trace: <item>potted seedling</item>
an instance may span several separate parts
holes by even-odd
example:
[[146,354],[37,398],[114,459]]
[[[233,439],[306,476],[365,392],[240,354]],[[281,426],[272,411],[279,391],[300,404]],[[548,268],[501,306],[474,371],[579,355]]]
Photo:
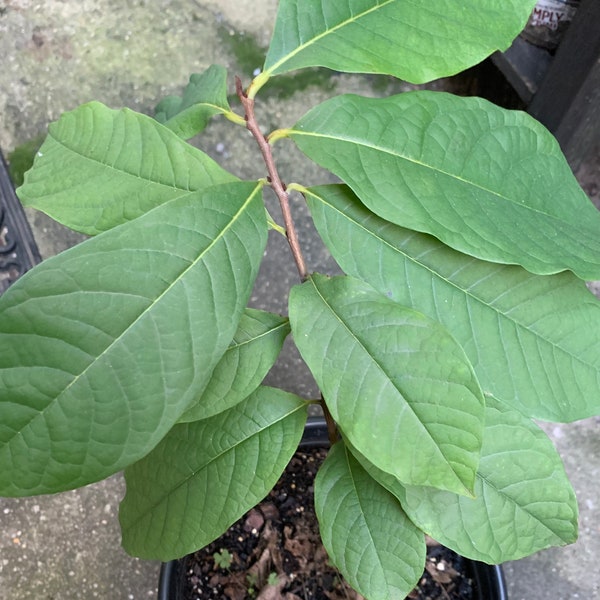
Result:
[[[582,281],[600,278],[600,216],[576,182],[553,136],[526,114],[504,110],[484,100],[421,90],[377,99],[342,94],[312,108],[296,122],[264,135],[254,109],[267,82],[293,70],[321,66],[344,72],[386,74],[418,84],[456,73],[507,47],[527,22],[534,0],[466,0],[460,3],[395,0],[281,0],[263,70],[246,85],[236,80],[240,109],[229,106],[225,70],[217,65],[192,77],[182,97],[163,100],[154,119],[126,109],[115,111],[93,101],[63,115],[51,128],[19,193],[21,200],[91,238],[29,271],[0,300],[0,494],[7,496],[46,494],[80,487],[125,469],[127,492],[119,511],[125,549],[135,556],[164,561],[180,557],[212,541],[269,492],[299,444],[310,403],[322,406],[333,445],[315,480],[315,505],[325,549],[351,586],[370,599],[405,597],[420,576],[425,558],[425,533],[468,558],[495,564],[577,539],[577,503],[558,454],[532,419],[566,422],[598,414],[600,305]],[[265,166],[265,179],[243,182],[187,142],[217,114],[252,134]],[[299,280],[290,290],[288,317],[246,308],[270,230],[287,237]],[[289,332],[321,391],[321,397],[308,399],[261,384]],[[290,208],[290,198],[305,199],[318,232],[345,275],[314,274],[305,262]],[[280,177],[275,156],[286,140],[340,179],[340,184],[313,186]],[[267,213],[261,197],[270,186],[280,202],[281,218]]]

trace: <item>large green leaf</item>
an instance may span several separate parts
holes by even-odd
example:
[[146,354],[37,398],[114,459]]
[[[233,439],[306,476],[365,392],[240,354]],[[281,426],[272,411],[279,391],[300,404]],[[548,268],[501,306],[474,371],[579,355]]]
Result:
[[324,546],[331,560],[354,589],[370,600],[390,600],[407,596],[416,585],[424,569],[426,549],[423,532],[416,528],[403,511],[397,499],[372,479],[345,447],[342,441],[332,447],[315,480],[315,509]]
[[205,154],[189,145],[168,129],[150,117],[126,109],[112,110],[97,102],[91,102],[63,115],[49,127],[49,135],[38,152],[32,169],[25,175],[25,184],[16,191],[24,205],[39,209],[70,228],[93,235],[135,218],[158,205],[212,185],[237,180],[234,176],[224,170]]
[[399,225],[432,234],[451,247],[484,260],[521,265],[536,274],[551,274],[568,269],[585,279],[600,279],[600,215],[579,186],[554,139],[544,128],[525,113],[501,109],[482,99],[457,97],[449,94],[421,91],[380,99],[373,99],[350,95],[337,97],[314,108],[288,132],[303,152],[344,180],[373,212]]
[[307,403],[294,395],[272,388],[261,387],[246,400],[225,412],[208,419],[175,426],[151,454],[126,470],[127,494],[119,507],[124,549],[135,556],[166,561],[184,556],[213,541],[271,490],[295,451],[302,435],[307,413]]
[[570,544],[576,540],[578,511],[576,498],[559,456],[547,436],[535,425],[517,412],[495,403],[486,407],[486,425],[480,465],[473,499],[431,489],[407,487],[402,502],[411,519],[422,529],[440,542],[466,557],[494,564],[523,557],[550,546]]
[[472,363],[483,391],[531,416],[547,420],[571,421],[600,413],[600,399],[594,391],[600,388],[600,303],[574,275],[565,273],[548,277],[534,275],[518,267],[487,263],[452,250],[434,238],[390,224],[367,210],[346,186],[324,186],[308,190],[306,196],[317,229],[340,266],[348,274],[366,281],[383,294],[404,305],[411,306],[444,324],[462,346]]
[[346,72],[385,73],[416,83],[421,83],[456,73],[479,62],[496,50],[505,50],[523,28],[536,0],[464,0],[459,3],[448,0],[430,0],[425,3],[414,0],[282,0],[279,5],[273,36],[264,66],[265,77],[308,66],[323,66]]
[[441,325],[419,313],[401,306],[376,292],[369,286],[349,277],[328,278],[314,274],[304,285],[292,287],[289,304],[290,320],[296,345],[317,381],[331,413],[353,445],[378,467],[403,481],[428,485],[467,494],[472,488],[477,467],[483,427],[483,398],[469,362],[460,347]]
[[227,96],[227,72],[224,67],[217,65],[212,65],[202,73],[192,74],[182,96],[169,96],[163,99],[155,108],[155,118],[180,137],[188,139],[203,131],[211,117],[217,114],[232,115]]
[[181,417],[180,422],[188,422],[210,417],[231,407],[248,397],[259,385],[276,360],[285,339],[290,329],[288,320],[280,315],[253,309],[246,309],[240,320],[237,331],[229,347],[215,368],[205,390],[186,412]]
[[260,183],[239,182],[221,185],[172,201],[42,263],[19,280],[0,299],[0,495],[16,496],[49,493],[80,486],[106,477],[149,453],[203,388],[234,335],[260,263],[268,235]]

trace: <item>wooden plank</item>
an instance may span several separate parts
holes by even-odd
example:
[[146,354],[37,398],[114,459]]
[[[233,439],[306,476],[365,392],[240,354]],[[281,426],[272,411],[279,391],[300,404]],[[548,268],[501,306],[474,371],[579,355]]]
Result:
[[491,58],[492,62],[502,73],[523,101],[527,104],[531,101],[543,80],[552,60],[552,56],[549,51],[538,47],[528,42],[521,37],[517,37],[509,49],[502,53],[498,52],[494,53]]
[[528,112],[539,120],[555,134],[572,167],[576,169],[587,154],[600,138],[600,4],[597,0],[583,0],[581,5],[563,39],[541,85],[528,107]]
[[583,161],[592,153],[594,149],[600,147],[600,59],[599,59],[578,92],[554,133],[573,170],[577,170]]

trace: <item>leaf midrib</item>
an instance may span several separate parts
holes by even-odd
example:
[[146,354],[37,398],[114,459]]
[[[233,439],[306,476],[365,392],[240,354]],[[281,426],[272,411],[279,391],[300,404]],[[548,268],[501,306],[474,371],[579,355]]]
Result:
[[171,117],[162,123],[163,126],[168,126],[169,123],[175,120],[179,117],[186,114],[188,111],[193,112],[199,108],[207,108],[213,110],[217,113],[219,112],[224,114],[230,111],[230,108],[225,108],[210,102],[200,101],[202,102],[196,102],[181,109]]
[[[359,493],[355,474],[351,467],[350,462],[351,453],[348,448],[344,445],[343,448],[349,475],[354,493],[357,499],[362,519],[368,533],[369,538],[371,541],[371,547],[373,548],[378,560],[386,585],[388,585],[387,578],[387,569],[383,566],[384,562],[379,547],[376,543],[371,531],[370,522],[367,516],[370,512],[364,510],[362,495]],[[372,480],[373,484],[378,485],[373,478]],[[363,468],[360,464],[358,468]]]
[[[167,183],[148,177],[143,177],[139,174],[133,173],[109,163],[82,153],[75,148],[68,145],[65,141],[58,138],[50,132],[48,136],[52,138],[54,142],[79,158],[90,162],[95,165],[99,165],[105,169],[109,169],[118,173],[135,179],[141,181],[165,187],[171,190],[178,190],[186,193],[177,197],[181,197],[199,190],[196,188],[192,189],[188,187],[184,187],[176,183]],[[166,129],[173,135],[175,135],[169,128],[162,125]],[[206,172],[206,166],[202,165],[203,170]],[[196,163],[200,162],[193,157]],[[213,182],[214,186],[219,182]],[[213,181],[212,176],[210,181]]]
[[379,152],[407,162],[447,177],[467,186],[470,186],[505,201],[510,205],[530,211],[531,213],[541,215],[553,221],[561,222],[557,217],[549,213],[543,211],[535,207],[520,203],[510,197],[488,188],[476,182],[468,180],[453,173],[448,172],[410,156],[399,153],[392,149],[368,143],[364,140],[357,139],[350,137],[342,137],[339,135],[328,134],[291,129],[289,132],[292,138],[296,135],[310,137],[328,139],[337,142],[347,143],[356,146]]
[[236,342],[228,347],[228,351],[236,350],[246,345],[251,344],[263,338],[271,335],[288,326],[288,322],[286,321],[269,328],[268,330],[264,331],[257,335],[253,335],[250,339],[244,340],[240,342]]

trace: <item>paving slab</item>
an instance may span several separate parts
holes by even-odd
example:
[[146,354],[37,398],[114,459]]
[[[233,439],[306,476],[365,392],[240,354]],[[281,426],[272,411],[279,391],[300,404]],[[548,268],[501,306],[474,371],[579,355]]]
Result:
[[[0,0],[0,147],[7,153],[45,131],[48,123],[81,103],[95,99],[115,108],[126,106],[149,114],[160,97],[180,92],[190,73],[200,71],[214,62],[230,67],[249,81],[253,63],[241,65],[231,42],[244,37],[255,46],[267,45],[277,4],[274,0]],[[125,488],[120,474],[75,492],[25,499],[0,499],[0,600],[73,600],[94,598],[125,600],[155,598],[159,564],[130,558],[120,547],[117,509]],[[600,550],[600,420],[590,419],[576,424],[544,426],[561,451],[580,500],[580,541],[566,548],[552,549],[505,566],[511,600],[568,600],[600,597],[600,569],[596,568]],[[351,91],[375,95],[368,78],[333,76],[293,96],[284,108],[273,96],[262,103],[260,118],[266,129],[291,125],[305,110],[334,92]],[[264,176],[260,164],[242,157],[253,154],[252,140],[224,122],[212,125],[198,142],[213,158],[242,177]],[[285,311],[284,290],[296,279],[284,241],[273,235],[252,301],[254,305]],[[39,213],[27,212],[43,257],[52,256],[82,239]],[[296,354],[287,350],[270,380],[305,395],[315,393]],[[289,145],[281,144],[280,165],[287,179],[309,184],[324,182],[323,172],[311,167]],[[293,206],[311,267],[316,270],[332,269],[332,262],[315,236],[305,210],[298,204]],[[590,167],[593,181],[599,180],[597,159]]]
[[504,565],[510,600],[592,600],[600,597],[600,578],[598,574],[598,563],[600,553],[600,418],[592,418],[570,424],[540,424],[554,442],[563,459],[567,473],[573,485],[579,504],[579,539],[575,544],[561,548],[552,548],[527,558]]

